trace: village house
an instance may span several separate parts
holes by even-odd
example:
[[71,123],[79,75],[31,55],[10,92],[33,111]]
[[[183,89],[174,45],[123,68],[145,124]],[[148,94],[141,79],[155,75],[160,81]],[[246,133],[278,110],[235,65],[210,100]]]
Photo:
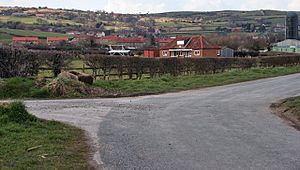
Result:
[[12,39],[14,44],[39,44],[41,41],[37,38],[39,37],[13,37]]
[[151,49],[144,49],[144,57],[147,58],[155,58],[160,57],[160,50],[158,49],[153,49],[149,48]]
[[45,17],[45,14],[38,13],[40,14],[35,14],[35,16],[40,18]]
[[210,43],[205,37],[201,36],[195,36],[191,37],[178,37],[176,38],[171,42],[160,48],[160,57],[210,57],[216,57],[220,56],[221,49],[222,48],[218,46]]
[[68,37],[47,37],[47,42],[50,46],[51,43],[52,45],[55,44],[65,43],[68,42],[69,38],[68,40]]

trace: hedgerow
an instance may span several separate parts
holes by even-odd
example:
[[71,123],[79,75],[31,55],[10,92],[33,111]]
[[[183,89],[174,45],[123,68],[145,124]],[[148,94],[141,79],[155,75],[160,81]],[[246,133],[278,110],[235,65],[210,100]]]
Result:
[[116,72],[120,79],[122,79],[124,75],[128,75],[129,79],[132,79],[133,75],[137,75],[136,78],[141,78],[145,74],[149,74],[151,78],[162,75],[169,74],[175,76],[181,75],[198,74],[212,74],[216,73],[223,72],[230,69],[249,69],[255,67],[264,67],[287,66],[295,65],[300,64],[300,56],[295,55],[253,58],[185,58],[151,58],[129,57],[116,56],[94,55],[85,55],[84,59],[85,59],[87,65],[92,68],[95,75],[101,72],[104,74],[104,80],[107,76],[112,74],[112,71]]
[[68,69],[69,63],[75,58],[79,58],[79,56],[84,56],[85,63],[93,70],[93,75],[103,75],[103,79],[107,79],[111,74],[117,75],[119,79],[123,79],[125,74],[130,79],[136,78],[141,79],[144,75],[148,75],[152,78],[161,76],[167,74],[174,76],[196,74],[212,74],[222,72],[231,69],[247,69],[255,67],[265,67],[288,66],[300,64],[300,56],[298,55],[272,56],[248,58],[224,58],[220,57],[216,58],[149,58],[133,57],[113,56],[109,56],[101,54],[87,53],[81,53],[77,51],[47,50],[30,50],[23,48],[0,47],[0,77],[4,78],[36,76],[42,67],[50,67],[55,77],[64,69]]

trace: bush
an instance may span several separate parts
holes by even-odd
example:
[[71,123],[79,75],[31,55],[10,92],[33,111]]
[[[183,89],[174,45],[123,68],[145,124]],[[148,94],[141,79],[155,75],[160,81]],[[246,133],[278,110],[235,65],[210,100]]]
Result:
[[7,123],[9,122],[22,123],[36,121],[37,119],[36,117],[28,113],[25,106],[22,102],[13,102],[6,106],[0,106],[0,123]]

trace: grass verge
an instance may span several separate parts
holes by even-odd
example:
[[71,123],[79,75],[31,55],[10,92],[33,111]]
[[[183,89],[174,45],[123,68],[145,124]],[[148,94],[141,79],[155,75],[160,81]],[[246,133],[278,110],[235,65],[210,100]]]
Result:
[[300,96],[296,97],[289,98],[284,100],[283,105],[284,106],[290,110],[295,117],[299,122],[300,124]]
[[245,70],[233,70],[222,73],[206,75],[179,76],[177,77],[165,76],[158,78],[153,79],[131,80],[107,81],[99,80],[94,83],[94,86],[103,88],[107,90],[118,91],[126,95],[154,94],[161,93],[170,92],[207,87],[223,85],[253,80],[264,78],[280,76],[296,73],[300,73],[300,66],[295,66],[291,67],[286,67],[264,68],[256,68]]
[[73,127],[68,126],[58,122],[41,120],[29,114],[22,103],[18,102],[14,102],[10,104],[0,104],[0,169],[86,169],[90,168],[88,162],[88,156],[89,148],[83,139],[84,137],[83,131]]
[[[37,80],[39,79],[27,78],[19,78],[19,77],[7,79],[0,79],[0,99],[12,99],[35,98],[47,99],[48,98],[71,98],[106,97],[132,96],[150,94],[155,94],[193,89],[216,86],[224,85],[259,79],[286,75],[296,73],[300,73],[300,64],[299,66],[287,67],[261,68],[256,68],[245,70],[232,70],[222,73],[203,75],[179,76],[175,77],[166,75],[161,77],[152,79],[130,80],[98,80],[94,82],[93,86],[86,89],[71,82],[71,83],[66,82],[61,86],[57,86],[56,89],[63,90],[64,93],[57,93],[63,95],[53,95],[51,90],[44,86],[40,86],[44,83]],[[92,88],[94,93],[87,93],[87,91],[91,91]]]
[[31,98],[45,98],[49,97],[49,92],[44,88],[40,88],[35,85],[35,80],[32,78],[26,78],[14,77],[16,78],[4,79],[3,78],[2,82],[0,78],[0,99],[12,99]]

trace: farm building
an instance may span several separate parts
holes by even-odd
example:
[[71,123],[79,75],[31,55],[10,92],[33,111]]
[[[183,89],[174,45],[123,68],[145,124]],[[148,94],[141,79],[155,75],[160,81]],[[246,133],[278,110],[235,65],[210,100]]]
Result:
[[226,47],[223,47],[221,50],[220,56],[223,57],[234,57],[234,50],[230,48]]
[[210,43],[204,36],[195,36],[193,37],[178,37],[176,38],[172,41],[164,46],[160,49],[160,57],[210,57],[216,57],[220,56],[221,51],[221,47],[218,46]]
[[40,43],[40,39],[39,41],[38,37],[13,37],[12,40],[14,44],[20,43],[23,44],[36,44]]
[[292,39],[288,39],[286,40],[285,40],[274,45],[274,48],[273,46],[272,51],[276,52],[280,52],[295,53],[300,53],[300,41],[298,40]]
[[143,37],[120,37],[117,35],[113,35],[109,36],[99,37],[97,40],[98,43],[102,44],[111,45],[111,44],[118,45],[123,45],[123,46],[139,48],[143,47],[147,43],[147,39]]
[[286,21],[286,40],[283,41],[275,44],[274,45],[272,49],[272,51],[277,52],[296,53],[300,53],[300,41],[297,39],[299,38],[298,31],[298,15],[294,12],[290,12],[287,14]]
[[37,18],[38,17],[45,17],[45,14],[35,14]]

